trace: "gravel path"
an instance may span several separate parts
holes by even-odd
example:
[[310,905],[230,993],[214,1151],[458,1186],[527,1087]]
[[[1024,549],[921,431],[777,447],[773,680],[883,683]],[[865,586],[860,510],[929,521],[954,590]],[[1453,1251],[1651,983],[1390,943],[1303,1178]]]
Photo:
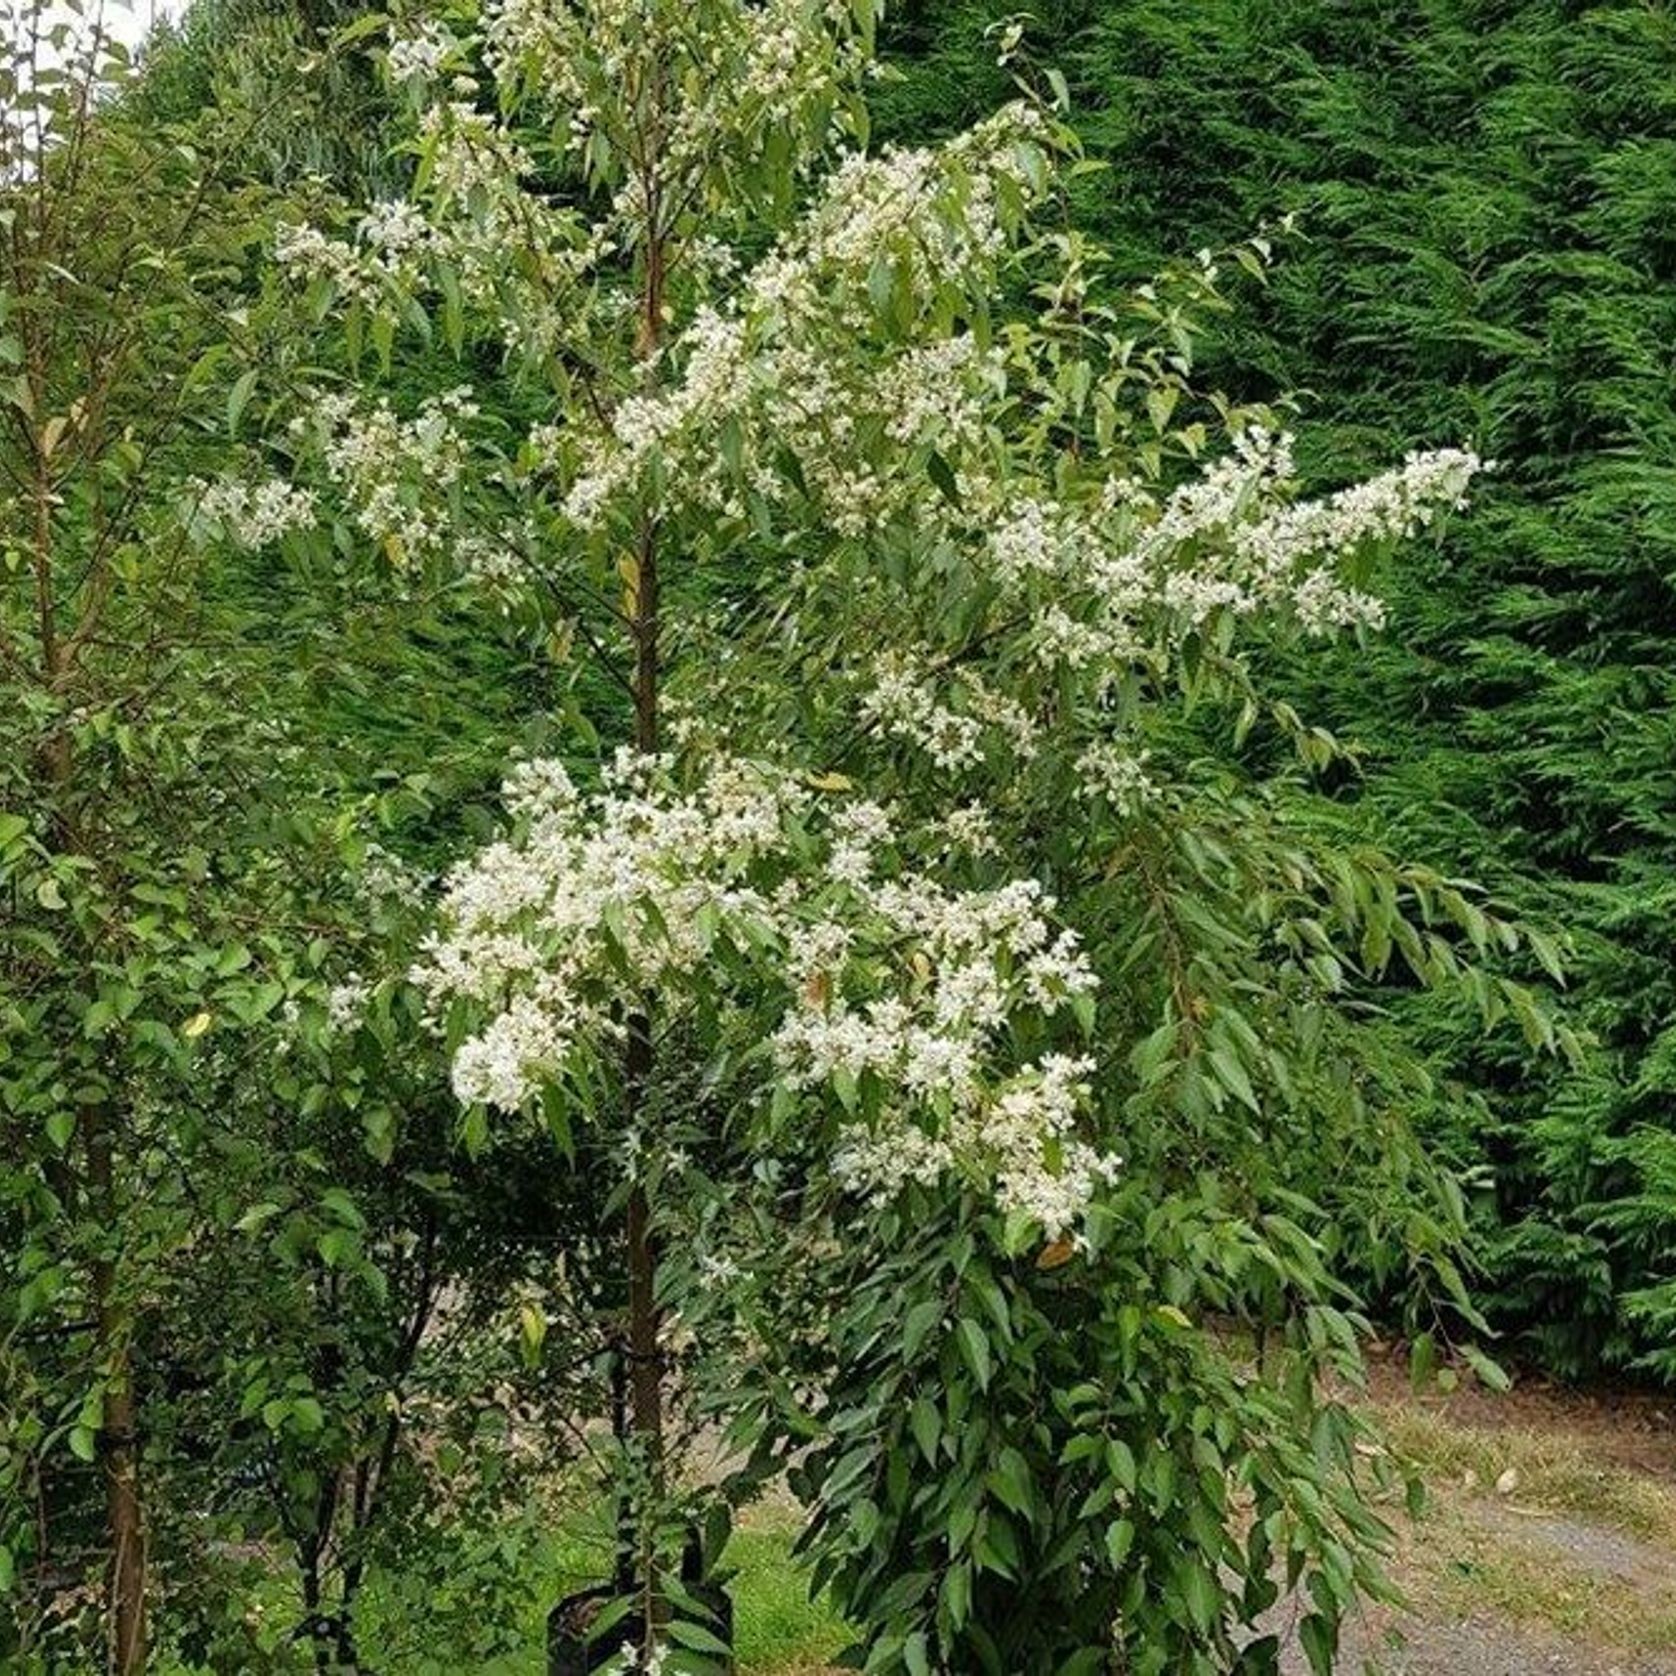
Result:
[[[1453,1620],[1434,1611],[1421,1615],[1375,1608],[1347,1629],[1338,1671],[1346,1676],[1371,1668],[1381,1676],[1676,1676],[1676,1654],[1625,1654],[1602,1646],[1598,1636],[1570,1636],[1530,1625],[1506,1623],[1487,1610]],[[1459,1510],[1472,1530],[1491,1540],[1592,1579],[1622,1595],[1627,1612],[1645,1612],[1647,1623],[1668,1618],[1676,1635],[1676,1553],[1582,1518],[1480,1499]],[[1311,1676],[1308,1660],[1290,1637],[1281,1664],[1287,1676]],[[1629,1633],[1647,1627],[1639,1623],[1618,1626]]]
[[[1339,1669],[1349,1676],[1371,1655],[1378,1655],[1380,1676],[1676,1676],[1676,1659],[1622,1661],[1570,1638],[1542,1636],[1489,1621],[1469,1621],[1462,1623],[1407,1623],[1405,1645],[1392,1651],[1381,1632],[1351,1636]],[[1294,1651],[1282,1664],[1288,1676],[1308,1676],[1308,1661]]]

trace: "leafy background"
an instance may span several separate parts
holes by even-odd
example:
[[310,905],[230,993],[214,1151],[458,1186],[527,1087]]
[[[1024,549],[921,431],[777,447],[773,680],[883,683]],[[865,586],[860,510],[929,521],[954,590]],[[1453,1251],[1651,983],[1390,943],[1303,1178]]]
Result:
[[[1243,300],[1214,346],[1211,381],[1248,398],[1300,394],[1302,458],[1327,478],[1347,478],[1405,449],[1468,440],[1501,468],[1439,550],[1410,548],[1384,581],[1392,625],[1365,646],[1332,649],[1293,670],[1299,709],[1365,747],[1365,773],[1337,791],[1344,808],[1392,849],[1480,879],[1521,914],[1571,932],[1570,1015],[1598,1044],[1584,1075],[1486,1054],[1422,1004],[1403,1023],[1469,1091],[1438,1100],[1427,1129],[1471,1185],[1482,1302],[1527,1357],[1570,1377],[1616,1367],[1676,1375],[1676,1132],[1670,939],[1676,680],[1667,638],[1676,614],[1676,365],[1676,19],[1666,6],[1197,0],[1191,5],[1070,0],[1037,15],[1026,41],[1069,79],[1080,136],[1107,169],[1080,182],[1071,212],[1112,246],[1129,278],[1151,273],[1165,255],[1224,242],[1295,213],[1270,285]],[[967,0],[920,0],[895,14],[901,80],[886,91],[884,127],[903,138],[943,130],[988,107],[1006,88],[989,32],[1012,8]]]

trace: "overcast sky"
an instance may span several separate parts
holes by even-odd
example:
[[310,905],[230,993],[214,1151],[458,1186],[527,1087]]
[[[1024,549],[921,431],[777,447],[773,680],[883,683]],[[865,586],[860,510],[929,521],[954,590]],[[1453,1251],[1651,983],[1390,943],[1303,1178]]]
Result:
[[174,15],[182,9],[181,0],[131,0],[126,6],[115,0],[104,0],[107,20],[112,32],[131,44],[137,43],[149,30],[154,19]]
[[[84,0],[83,22],[92,22],[102,5],[106,24],[110,33],[131,45],[141,40],[148,31],[154,18],[175,15],[182,10],[186,0],[129,0],[126,4],[119,0]],[[63,8],[50,6],[48,15],[60,15],[69,20],[71,14]],[[4,14],[5,8],[0,8],[0,15]]]

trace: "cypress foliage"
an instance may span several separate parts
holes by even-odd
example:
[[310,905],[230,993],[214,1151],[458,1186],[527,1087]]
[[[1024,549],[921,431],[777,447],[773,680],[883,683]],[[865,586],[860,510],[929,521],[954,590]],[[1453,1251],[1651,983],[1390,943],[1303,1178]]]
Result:
[[[1676,907],[1676,419],[1676,15],[1663,3],[1523,0],[1069,0],[1041,13],[1029,40],[1070,78],[1083,139],[1110,171],[1087,178],[1075,208],[1138,276],[1165,254],[1225,242],[1296,210],[1302,235],[1219,343],[1219,381],[1242,396],[1306,393],[1302,453],[1313,469],[1348,476],[1403,447],[1468,440],[1504,468],[1442,548],[1387,578],[1394,623],[1376,644],[1315,657],[1295,669],[1300,709],[1367,746],[1369,773],[1340,797],[1394,847],[1487,880],[1520,912],[1573,930],[1572,1013],[1599,1044],[1580,1075],[1452,1041],[1448,1023],[1422,1005],[1406,1021],[1485,1097],[1438,1104],[1433,1138],[1476,1185],[1480,1251],[1494,1317],[1560,1373],[1624,1366],[1676,1379],[1676,981],[1669,948]],[[983,31],[1012,8],[982,0],[921,0],[896,18],[903,80],[887,93],[886,126],[899,135],[932,133],[990,104],[1007,84]]]

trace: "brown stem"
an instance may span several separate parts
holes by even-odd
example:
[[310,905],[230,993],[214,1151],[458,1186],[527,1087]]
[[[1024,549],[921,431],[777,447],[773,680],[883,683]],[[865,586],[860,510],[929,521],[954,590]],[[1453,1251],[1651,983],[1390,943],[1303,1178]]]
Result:
[[[641,1449],[651,1502],[661,1499],[664,1458],[664,1417],[656,1284],[657,1257],[651,1227],[651,1207],[643,1184],[635,1183],[627,1205],[629,1291],[628,1356],[632,1432]],[[639,541],[631,627],[635,648],[634,699],[637,749],[650,755],[658,749],[659,715],[658,577],[655,526],[647,519]],[[629,1021],[624,1064],[626,1117],[631,1129],[645,1113],[654,1067],[654,1047],[650,1012],[644,1009]],[[651,1523],[644,1520],[637,1545],[646,1616],[645,1633],[649,1645],[667,1610],[658,1585]]]
[[[147,1636],[145,1590],[147,1538],[138,1469],[137,1408],[133,1391],[133,1370],[124,1317],[118,1302],[115,1258],[102,1253],[92,1262],[90,1276],[98,1325],[99,1344],[107,1382],[98,1447],[105,1484],[111,1555],[108,1579],[109,1667],[114,1676],[137,1676],[147,1665]],[[112,1127],[107,1112],[92,1106],[81,1113],[88,1172],[89,1208],[98,1227],[108,1230],[116,1226]]]
[[[637,1181],[630,1192],[626,1220],[629,1277],[628,1368],[632,1433],[642,1452],[649,1511],[661,1501],[664,1478],[664,1426],[660,1324],[656,1298],[657,1261],[650,1203],[643,1185]],[[659,748],[660,643],[657,523],[649,513],[642,519],[636,551],[629,628],[634,654],[633,687],[636,749],[649,756]],[[647,231],[637,348],[647,386],[655,380],[662,336],[666,255],[658,225],[658,186],[655,168],[648,165],[643,178]],[[646,1112],[655,1065],[651,1008],[648,1003],[629,1021],[624,1063],[625,1115],[631,1129]],[[654,1521],[643,1514],[636,1544],[644,1609],[644,1651],[649,1651],[669,1611],[659,1583]]]
[[[106,1381],[98,1448],[105,1491],[110,1557],[106,1597],[108,1632],[107,1665],[113,1676],[139,1676],[147,1664],[146,1582],[147,1534],[139,1476],[137,1403],[134,1395],[129,1323],[119,1299],[117,1260],[109,1247],[101,1247],[88,1266],[97,1361]],[[34,569],[44,688],[56,694],[64,681],[64,656],[56,625],[51,467],[47,452],[37,443],[35,465]],[[114,1240],[119,1218],[115,1179],[115,1121],[107,1107],[90,1101],[78,1113],[89,1215],[105,1240]],[[82,854],[88,848],[73,809],[74,755],[68,724],[60,721],[42,748],[41,767],[53,798],[53,818],[58,846],[68,854]]]

